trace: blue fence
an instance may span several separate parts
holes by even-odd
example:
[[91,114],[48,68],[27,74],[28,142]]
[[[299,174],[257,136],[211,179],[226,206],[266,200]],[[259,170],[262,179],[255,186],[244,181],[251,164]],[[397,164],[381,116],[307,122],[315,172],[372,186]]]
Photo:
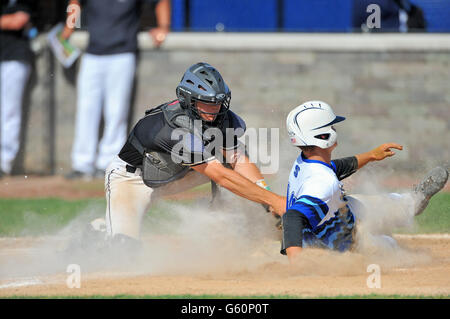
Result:
[[428,25],[428,32],[450,32],[450,0],[411,0],[412,3],[416,4],[422,8]]
[[[209,32],[216,31],[269,32],[283,31],[290,32],[351,32],[355,29],[352,17],[359,0],[172,0],[172,31],[205,31]],[[450,32],[450,0],[410,0],[410,2],[422,8],[426,19],[428,32]],[[370,3],[388,3],[393,0],[374,0]]]
[[346,32],[352,30],[351,22],[352,16],[352,0],[335,0],[331,1],[327,0],[302,1],[294,0],[284,0],[284,19],[283,30],[288,31],[319,32]]

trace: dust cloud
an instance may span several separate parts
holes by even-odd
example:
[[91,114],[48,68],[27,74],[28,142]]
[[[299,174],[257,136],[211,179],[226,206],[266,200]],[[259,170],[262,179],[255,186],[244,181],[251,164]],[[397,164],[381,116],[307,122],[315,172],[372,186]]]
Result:
[[[287,258],[279,253],[281,233],[275,226],[276,220],[259,205],[239,198],[226,190],[222,190],[222,200],[214,207],[210,208],[207,200],[201,200],[192,205],[162,203],[159,208],[166,212],[170,218],[164,218],[160,215],[152,216],[152,209],[145,222],[150,227],[142,233],[143,250],[134,255],[126,251],[115,250],[104,253],[95,241],[83,247],[75,247],[84,236],[82,230],[98,213],[94,208],[88,209],[55,236],[36,238],[19,238],[2,242],[0,252],[0,279],[65,274],[68,264],[79,264],[83,272],[92,273],[98,276],[115,274],[128,275],[176,275],[180,274],[242,277],[275,277],[288,278],[292,276],[337,275],[347,276],[365,273],[369,264],[377,264],[386,270],[398,267],[413,267],[431,262],[431,257],[426,253],[412,250],[397,243],[390,235],[395,231],[414,228],[414,219],[410,196],[388,194],[376,182],[381,173],[370,169],[352,182],[352,190],[361,190],[364,195],[352,195],[351,205],[355,206],[354,212],[358,221],[355,248],[350,252],[340,253],[318,249],[304,249],[298,262],[289,266]],[[282,188],[281,183],[275,180],[276,187]],[[353,202],[355,198],[361,202]]]

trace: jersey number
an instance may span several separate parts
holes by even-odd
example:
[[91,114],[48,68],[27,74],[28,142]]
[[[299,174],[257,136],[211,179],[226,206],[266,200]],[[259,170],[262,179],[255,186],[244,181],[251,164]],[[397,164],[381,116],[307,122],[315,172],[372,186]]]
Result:
[[300,172],[300,168],[297,164],[294,171],[294,173],[293,173],[295,178],[299,177],[298,176],[299,170]]

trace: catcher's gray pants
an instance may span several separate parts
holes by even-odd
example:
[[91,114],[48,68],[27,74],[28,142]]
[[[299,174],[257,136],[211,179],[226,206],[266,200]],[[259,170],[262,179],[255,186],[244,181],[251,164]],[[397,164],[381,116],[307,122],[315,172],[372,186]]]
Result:
[[113,236],[117,234],[121,234],[129,236],[138,240],[141,232],[141,224],[144,214],[150,209],[151,201],[163,196],[177,193],[210,181],[207,177],[194,171],[189,172],[184,178],[155,189],[150,188],[143,183],[141,176],[141,170],[137,168],[134,173],[127,172],[126,167],[127,163],[116,156],[106,170],[105,179],[105,187],[107,207],[106,208],[106,226],[108,235]]

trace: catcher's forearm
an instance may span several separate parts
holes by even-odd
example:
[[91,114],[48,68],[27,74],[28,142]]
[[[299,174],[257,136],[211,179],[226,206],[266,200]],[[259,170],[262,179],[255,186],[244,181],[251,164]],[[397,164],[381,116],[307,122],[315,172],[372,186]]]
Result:
[[258,203],[265,204],[270,206],[276,199],[277,195],[263,188],[258,186],[253,182],[230,169],[224,169],[228,171],[226,171],[216,179],[214,181],[223,187],[236,194],[242,197]]
[[[254,183],[259,186],[269,191],[271,190],[269,186],[265,183],[264,178],[261,173],[258,167],[253,163],[251,163],[247,156],[242,156],[240,161],[236,162],[233,167],[234,171],[238,173]],[[266,212],[271,212],[270,205],[262,203],[262,205]],[[279,217],[278,215],[275,216]]]
[[193,169],[202,174],[205,175],[221,186],[239,196],[255,202],[272,206],[277,213],[280,214],[284,212],[285,206],[285,198],[269,191],[257,185],[233,170],[225,167],[219,161],[216,160],[192,167]]
[[247,156],[243,156],[241,161],[238,161],[234,166],[234,171],[238,173],[249,180],[254,183],[260,180],[264,179],[264,178],[261,173],[257,166],[253,163],[251,163]]

